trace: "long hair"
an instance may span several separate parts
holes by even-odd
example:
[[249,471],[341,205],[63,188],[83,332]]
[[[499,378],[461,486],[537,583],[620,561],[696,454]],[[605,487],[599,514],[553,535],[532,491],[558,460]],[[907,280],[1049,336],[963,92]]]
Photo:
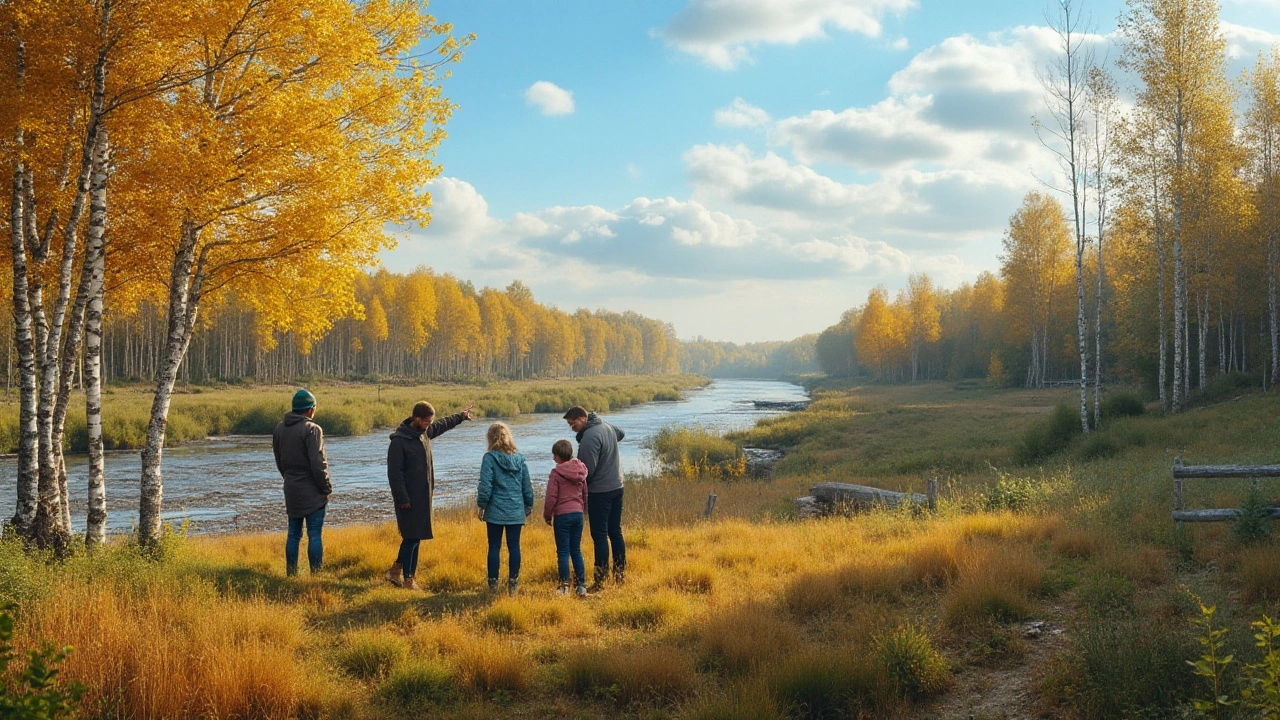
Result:
[[514,454],[517,450],[515,442],[509,427],[505,424],[501,422],[495,422],[489,428],[487,432],[488,450],[497,450],[507,454]]

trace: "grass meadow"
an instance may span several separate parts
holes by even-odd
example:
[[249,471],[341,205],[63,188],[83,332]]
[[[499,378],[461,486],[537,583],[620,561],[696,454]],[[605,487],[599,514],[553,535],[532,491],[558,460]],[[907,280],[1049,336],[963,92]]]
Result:
[[[124,542],[54,563],[0,544],[0,598],[14,603],[21,643],[72,644],[64,675],[86,683],[85,718],[635,717],[640,718],[1178,717],[1209,692],[1187,663],[1202,652],[1190,622],[1199,616],[1197,598],[1216,606],[1238,665],[1258,660],[1248,623],[1280,604],[1280,569],[1273,540],[1264,532],[1244,535],[1229,523],[1177,529],[1171,519],[1171,463],[1276,462],[1280,457],[1280,395],[1248,394],[1165,418],[1153,413],[1113,419],[1094,436],[1070,438],[1033,464],[1018,452],[1072,392],[1009,390],[935,383],[906,387],[819,385],[808,410],[773,419],[730,440],[788,450],[769,480],[679,473],[632,482],[627,489],[628,582],[582,599],[556,597],[554,545],[550,529],[538,523],[525,531],[522,591],[514,599],[486,592],[484,526],[462,509],[439,514],[435,540],[424,544],[418,578],[425,593],[402,591],[381,580],[399,541],[392,523],[325,530],[326,570],[316,577],[285,578],[282,534],[170,537],[159,554],[146,558]],[[840,480],[919,492],[930,475],[942,479],[941,503],[934,513],[906,509],[800,521],[791,500],[816,482]],[[1231,506],[1242,502],[1248,481],[1188,481],[1188,507]],[[1014,687],[1000,711],[985,715],[974,703]],[[1026,622],[1048,620],[1054,640],[1027,637]],[[692,433],[688,457],[723,442]],[[708,491],[719,495],[714,520],[700,518]],[[1280,479],[1261,485],[1268,503],[1280,492]]]

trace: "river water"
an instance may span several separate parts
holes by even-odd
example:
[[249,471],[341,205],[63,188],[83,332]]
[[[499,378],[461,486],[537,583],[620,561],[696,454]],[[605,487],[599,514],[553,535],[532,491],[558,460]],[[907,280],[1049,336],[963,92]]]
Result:
[[[165,522],[190,520],[193,532],[284,529],[285,517],[280,477],[273,463],[270,436],[228,436],[166,449],[163,462]],[[807,399],[804,389],[791,383],[760,380],[716,380],[705,388],[689,391],[681,401],[649,403],[607,413],[604,418],[627,433],[619,447],[625,475],[650,474],[656,462],[644,443],[666,425],[698,425],[720,432],[750,428],[760,419],[781,415],[784,411],[755,408],[754,401],[799,401]],[[386,480],[385,459],[390,429],[379,429],[362,436],[326,438],[326,447],[334,489],[325,524],[340,524],[393,518],[391,496]],[[451,430],[433,441],[438,507],[465,504],[473,500],[488,427],[493,420],[478,419]],[[540,495],[553,462],[550,449],[557,439],[574,437],[560,414],[526,414],[506,419],[529,466],[536,493]],[[106,464],[109,525],[112,532],[128,532],[136,525],[141,459],[136,451],[107,454]],[[67,456],[74,529],[83,531],[86,502],[87,457]],[[5,478],[5,491],[0,497],[0,518],[12,517],[15,500],[16,459],[0,459],[0,478]],[[441,414],[459,409],[439,407]]]

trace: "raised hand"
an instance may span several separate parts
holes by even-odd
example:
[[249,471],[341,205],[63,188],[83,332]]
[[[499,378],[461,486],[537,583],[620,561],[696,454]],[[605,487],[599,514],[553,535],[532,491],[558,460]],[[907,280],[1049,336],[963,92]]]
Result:
[[474,418],[472,413],[475,403],[471,402],[462,412],[463,416],[468,420],[473,420]]

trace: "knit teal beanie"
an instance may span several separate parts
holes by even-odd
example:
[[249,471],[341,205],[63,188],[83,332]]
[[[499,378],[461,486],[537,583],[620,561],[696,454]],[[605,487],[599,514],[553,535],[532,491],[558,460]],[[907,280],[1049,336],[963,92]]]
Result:
[[314,408],[316,404],[316,397],[306,389],[299,389],[294,395],[292,399],[292,410],[299,413]]

